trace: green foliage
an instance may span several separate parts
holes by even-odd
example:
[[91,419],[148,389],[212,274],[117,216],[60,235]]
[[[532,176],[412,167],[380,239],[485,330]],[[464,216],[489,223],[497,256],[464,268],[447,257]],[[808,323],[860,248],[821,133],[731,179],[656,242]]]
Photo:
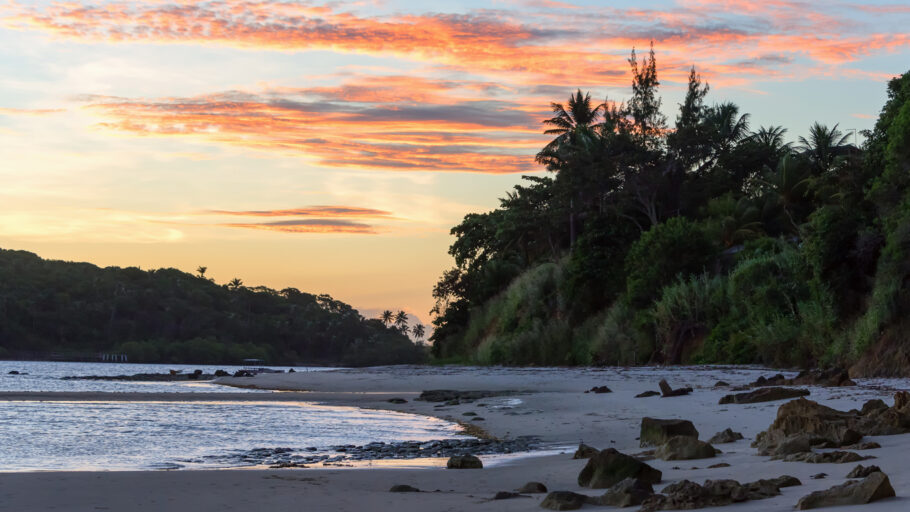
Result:
[[850,364],[864,355],[910,311],[910,196],[910,73],[888,83],[889,100],[862,150],[835,126],[812,123],[796,148],[786,141],[784,128],[772,126],[749,131],[749,116],[732,103],[707,104],[708,86],[692,68],[685,98],[671,129],[660,110],[654,49],[643,59],[631,54],[632,90],[628,103],[595,104],[580,90],[564,106],[553,103],[555,117],[545,122],[554,138],[536,157],[554,177],[528,179],[533,185],[516,187],[491,213],[469,215],[453,230],[455,267],[445,273],[435,289],[434,356],[490,364],[546,364],[739,363],[782,365]]
[[127,354],[131,362],[237,363],[250,357],[276,363],[384,364],[421,361],[424,352],[406,336],[378,320],[366,320],[352,307],[325,295],[312,295],[290,288],[278,291],[263,287],[247,288],[238,278],[223,287],[203,277],[201,268],[196,276],[173,269],[143,271],[137,268],[99,268],[89,264],[44,260],[28,252],[0,250],[0,347],[17,357],[41,357],[48,352],[75,353],[117,352]]
[[670,283],[680,275],[684,277],[704,271],[710,259],[715,253],[715,249],[701,228],[690,220],[680,217],[675,217],[650,229],[631,245],[626,258],[625,269],[627,276],[627,292],[631,305],[638,307],[646,306],[659,296],[661,288]]

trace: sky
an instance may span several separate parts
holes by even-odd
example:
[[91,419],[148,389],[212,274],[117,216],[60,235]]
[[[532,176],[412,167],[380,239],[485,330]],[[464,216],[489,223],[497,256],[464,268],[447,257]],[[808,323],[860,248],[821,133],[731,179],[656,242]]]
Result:
[[453,263],[446,251],[452,240],[448,230],[467,213],[491,210],[523,174],[544,173],[532,157],[549,139],[541,131],[552,101],[564,102],[577,87],[599,100],[622,101],[630,96],[629,52],[655,46],[665,112],[673,120],[692,65],[712,87],[707,102],[733,101],[749,114],[752,128],[781,124],[793,141],[815,120],[851,132],[871,128],[886,98],[886,80],[910,69],[910,6],[907,2],[729,1],[696,0],[652,1],[451,0],[326,2],[238,0],[51,1],[0,0],[0,248],[29,250],[47,258],[91,262],[101,266],[175,267],[192,273],[201,265],[220,283],[239,276],[246,284],[330,294],[372,316],[384,309],[403,309],[428,324],[433,283]]

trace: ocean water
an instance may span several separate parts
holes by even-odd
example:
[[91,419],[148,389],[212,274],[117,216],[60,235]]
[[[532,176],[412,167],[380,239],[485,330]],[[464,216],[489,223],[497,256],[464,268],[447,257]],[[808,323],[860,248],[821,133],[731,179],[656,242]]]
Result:
[[[256,460],[244,457],[250,450],[284,448],[306,455],[334,453],[333,446],[350,444],[363,445],[372,442],[422,441],[465,438],[458,426],[435,418],[390,412],[366,410],[350,407],[323,406],[304,402],[225,401],[184,402],[174,401],[93,401],[0,401],[0,471],[205,469],[257,466]],[[236,367],[2,361],[0,365],[0,392],[19,391],[80,391],[192,393],[197,392],[231,392],[270,393],[266,391],[243,390],[204,383],[167,382],[145,383],[112,381],[62,380],[63,376],[159,373],[175,368],[189,373],[198,368],[209,374],[218,368],[233,372]],[[322,371],[315,368],[296,368],[297,371]],[[11,369],[29,375],[7,375]]]

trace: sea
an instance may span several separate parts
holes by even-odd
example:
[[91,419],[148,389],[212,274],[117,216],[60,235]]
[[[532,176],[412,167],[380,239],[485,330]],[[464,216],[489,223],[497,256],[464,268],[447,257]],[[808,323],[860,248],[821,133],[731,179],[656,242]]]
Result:
[[[431,417],[348,407],[326,406],[305,402],[277,402],[257,401],[251,396],[249,400],[235,401],[213,399],[204,401],[0,401],[0,472],[43,471],[164,470],[210,469],[258,467],[262,463],[247,455],[258,450],[282,450],[309,455],[335,453],[338,446],[378,442],[425,441],[467,438],[459,426]],[[0,361],[0,392],[219,393],[244,393],[267,395],[270,391],[233,388],[205,382],[151,382],[63,379],[74,376],[105,375],[109,376],[178,371],[189,374],[198,369],[208,374],[220,369],[232,373],[241,367],[196,365],[162,365],[109,363]],[[295,372],[323,371],[327,368],[294,367]],[[285,372],[291,367],[274,367]]]

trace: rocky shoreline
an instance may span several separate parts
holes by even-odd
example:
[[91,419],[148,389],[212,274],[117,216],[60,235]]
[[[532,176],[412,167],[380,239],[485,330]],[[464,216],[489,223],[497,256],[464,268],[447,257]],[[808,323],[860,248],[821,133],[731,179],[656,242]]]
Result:
[[514,439],[504,440],[471,438],[422,441],[409,441],[393,443],[375,442],[364,445],[337,445],[322,449],[316,447],[296,448],[281,447],[273,448],[259,448],[230,454],[207,456],[197,459],[185,459],[176,461],[176,470],[188,463],[217,464],[221,466],[246,467],[251,466],[267,466],[274,469],[283,468],[305,468],[315,465],[336,466],[348,463],[378,460],[408,460],[424,458],[446,458],[470,455],[494,455],[530,452],[543,448],[535,436],[522,436]]

